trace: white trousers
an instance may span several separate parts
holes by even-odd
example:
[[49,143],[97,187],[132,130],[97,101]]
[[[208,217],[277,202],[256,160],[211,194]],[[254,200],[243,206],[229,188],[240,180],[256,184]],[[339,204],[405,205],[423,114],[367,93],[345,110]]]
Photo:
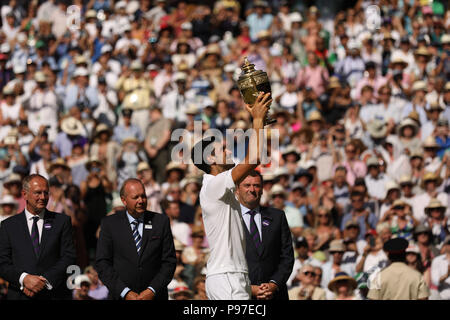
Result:
[[205,284],[206,289],[206,293],[209,300],[250,300],[251,296],[251,286],[248,274],[239,272],[231,272],[229,273],[215,274],[207,276]]

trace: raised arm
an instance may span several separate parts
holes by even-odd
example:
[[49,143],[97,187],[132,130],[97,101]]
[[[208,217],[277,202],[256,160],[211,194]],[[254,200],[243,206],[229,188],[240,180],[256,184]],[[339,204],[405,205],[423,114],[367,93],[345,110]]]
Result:
[[247,147],[245,160],[232,169],[232,179],[237,184],[241,182],[248,174],[248,173],[256,168],[260,162],[261,158],[262,135],[262,131],[264,127],[264,120],[267,114],[269,107],[272,102],[270,98],[270,93],[260,93],[257,98],[253,106],[247,105],[246,106],[247,111],[253,116],[253,129],[248,146]]

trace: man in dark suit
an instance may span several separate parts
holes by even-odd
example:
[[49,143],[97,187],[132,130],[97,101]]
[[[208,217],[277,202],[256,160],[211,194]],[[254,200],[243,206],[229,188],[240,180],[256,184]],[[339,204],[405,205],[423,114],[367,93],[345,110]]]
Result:
[[286,283],[292,271],[294,260],[292,241],[290,230],[284,212],[280,210],[272,208],[259,206],[262,193],[262,177],[260,173],[256,171],[252,171],[237,187],[236,194],[240,203],[242,216],[245,225],[246,245],[246,258],[249,270],[249,277],[251,282],[252,292],[252,298],[268,300],[266,299],[288,300],[288,294]]
[[121,199],[127,211],[120,211],[113,215],[106,217],[102,220],[100,234],[97,247],[96,266],[100,279],[108,288],[111,299],[140,300],[168,300],[167,286],[173,277],[176,266],[176,258],[172,234],[168,217],[154,212],[146,211],[147,205],[147,199],[143,183],[136,179],[127,179],[120,190]]
[[67,275],[67,267],[75,263],[76,255],[73,239],[71,220],[69,216],[45,210],[49,199],[49,188],[48,181],[37,173],[24,178],[22,193],[26,202],[26,207],[24,211],[3,221],[0,228],[0,277],[6,279],[9,283],[7,298],[11,300],[44,299],[70,299],[70,292],[66,286]]

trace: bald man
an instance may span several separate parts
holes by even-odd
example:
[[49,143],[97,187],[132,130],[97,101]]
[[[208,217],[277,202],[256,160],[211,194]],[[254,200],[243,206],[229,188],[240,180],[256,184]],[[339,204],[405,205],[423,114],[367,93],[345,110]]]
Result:
[[129,179],[124,182],[120,192],[120,196],[126,210],[120,211],[113,215],[105,217],[102,221],[100,234],[97,246],[96,269],[102,282],[107,286],[111,299],[120,300],[168,300],[167,286],[173,277],[176,265],[176,258],[172,234],[168,217],[165,215],[147,211],[147,198],[143,184],[138,179]]
[[26,202],[26,207],[21,213],[12,216],[2,222],[0,229],[0,277],[8,281],[9,285],[7,296],[8,300],[53,300],[72,299],[66,284],[67,278],[67,267],[75,263],[76,254],[72,236],[72,227],[70,217],[64,214],[48,211],[46,207],[49,199],[49,187],[47,179],[37,174],[33,174],[24,178],[23,183],[22,194]]

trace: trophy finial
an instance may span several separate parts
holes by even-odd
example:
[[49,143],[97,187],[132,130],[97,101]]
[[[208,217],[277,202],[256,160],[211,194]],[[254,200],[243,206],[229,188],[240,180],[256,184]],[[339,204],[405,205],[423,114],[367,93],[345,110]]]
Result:
[[244,57],[244,63],[241,69],[245,72],[243,73],[249,73],[255,70],[254,68],[254,64],[250,63],[247,57]]

